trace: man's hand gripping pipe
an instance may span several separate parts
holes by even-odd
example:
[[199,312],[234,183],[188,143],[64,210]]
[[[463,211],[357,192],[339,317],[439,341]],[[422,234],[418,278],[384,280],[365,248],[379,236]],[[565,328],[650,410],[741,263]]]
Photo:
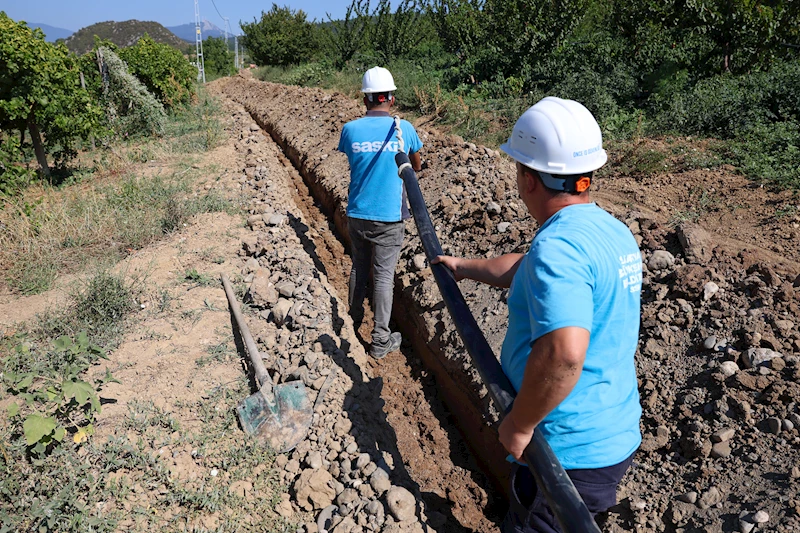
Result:
[[[500,412],[507,413],[510,409],[516,393],[469,309],[450,269],[441,263],[431,265],[432,272],[448,309],[477,370],[486,385],[491,398]],[[600,533],[600,529],[549,445],[539,431],[534,431],[534,435],[524,454],[524,458],[543,494],[565,533]],[[428,262],[443,253],[431,221],[418,181],[407,154],[401,151],[395,157],[399,174],[404,182],[408,199]]]

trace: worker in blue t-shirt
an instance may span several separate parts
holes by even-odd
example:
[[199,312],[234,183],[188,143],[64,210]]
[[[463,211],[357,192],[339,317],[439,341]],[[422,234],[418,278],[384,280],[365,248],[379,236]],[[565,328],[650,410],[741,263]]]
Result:
[[401,341],[400,333],[390,331],[389,326],[393,297],[394,275],[405,232],[404,220],[410,217],[406,204],[403,182],[399,177],[394,157],[400,149],[400,139],[415,171],[421,170],[420,150],[422,143],[412,125],[404,120],[400,121],[400,137],[394,120],[389,112],[395,101],[393,93],[396,89],[391,73],[386,68],[374,67],[365,72],[362,83],[366,116],[345,124],[342,130],[338,150],[346,154],[350,165],[350,180],[347,209],[349,237],[351,241],[352,261],[349,288],[350,313],[356,323],[360,323],[363,317],[363,307],[370,267],[373,272],[373,301],[374,325],[372,333],[371,355],[378,359],[399,348]]
[[[638,340],[642,270],[641,252],[629,228],[590,201],[588,190],[595,171],[607,162],[600,129],[591,113],[577,102],[548,96],[527,110],[518,120],[508,141],[500,148],[515,160],[519,196],[540,226],[526,254],[510,254],[488,259],[469,259],[440,256],[432,262],[446,264],[458,280],[468,278],[508,288],[509,323],[501,354],[501,366],[519,394],[499,428],[499,439],[513,457],[519,461],[535,430],[542,432],[592,514],[603,512],[616,503],[616,489],[641,441],[639,421],[641,414],[634,359]],[[510,507],[503,524],[503,532],[560,532],[558,524],[527,468],[514,465]]]

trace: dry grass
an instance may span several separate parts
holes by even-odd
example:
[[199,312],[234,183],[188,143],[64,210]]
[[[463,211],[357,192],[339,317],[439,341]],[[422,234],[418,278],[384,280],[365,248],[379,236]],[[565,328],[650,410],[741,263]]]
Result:
[[[181,110],[170,118],[165,139],[151,139],[93,151],[82,155],[86,166],[91,159],[91,171],[72,178],[73,183],[56,187],[46,184],[37,184],[6,200],[0,211],[0,282],[5,282],[12,291],[24,294],[40,293],[50,288],[57,276],[93,267],[103,267],[181,227],[188,218],[197,213],[233,209],[233,204],[212,192],[201,197],[191,195],[196,174],[185,160],[187,155],[209,150],[221,142],[223,118],[219,106],[204,96],[195,106]],[[144,164],[155,160],[159,162],[157,171]]]

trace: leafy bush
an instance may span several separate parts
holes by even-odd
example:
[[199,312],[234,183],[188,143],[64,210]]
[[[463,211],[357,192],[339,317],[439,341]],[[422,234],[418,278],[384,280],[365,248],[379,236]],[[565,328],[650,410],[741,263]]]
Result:
[[225,76],[229,76],[236,73],[233,54],[229,49],[225,39],[221,37],[218,38],[210,37],[203,41],[203,48],[204,68],[207,76],[207,80]]
[[244,35],[241,40],[243,45],[249,52],[255,62],[261,65],[286,65],[303,63],[311,58],[316,51],[316,43],[315,28],[307,19],[306,13],[301,10],[295,11],[288,7],[280,7],[273,2],[271,9],[267,12],[262,11],[260,20],[254,19],[252,23],[240,24]]
[[107,115],[112,126],[117,133],[125,137],[141,135],[160,135],[164,133],[164,122],[167,117],[163,106],[147,89],[139,80],[128,72],[127,65],[113,52],[109,48],[101,47],[98,52],[107,68],[108,74],[108,89],[103,92],[103,97],[106,104]]
[[34,354],[29,344],[21,343],[16,347],[16,355],[7,360],[3,376],[8,391],[16,400],[8,404],[7,412],[13,423],[20,424],[30,453],[43,456],[64,440],[69,431],[74,442],[78,445],[94,433],[93,422],[101,407],[98,394],[107,382],[116,381],[107,370],[105,376],[90,383],[81,379],[84,372],[99,358],[104,356],[102,350],[91,344],[85,332],[80,332],[74,340],[64,335],[54,341],[52,350],[43,354]]
[[290,85],[309,86],[313,86],[320,85],[325,78],[329,75],[328,69],[324,64],[316,62],[306,63],[287,71],[283,71],[281,78],[281,83]]
[[157,43],[145,34],[135,45],[120,49],[118,53],[120,58],[127,64],[130,70],[161,102],[167,108],[171,108],[177,105],[190,102],[195,93],[194,87],[197,71],[184,57],[180,51],[168,45]]
[[701,80],[694,85],[674,90],[667,101],[655,98],[651,101],[657,114],[654,126],[660,131],[675,131],[693,134],[713,135],[725,138],[733,138],[773,121],[800,120],[800,62],[780,63],[771,71],[736,76],[728,74],[720,75]]
[[740,135],[733,141],[729,143],[726,155],[749,176],[759,181],[765,182],[783,188],[800,189],[800,167],[798,163],[800,159],[800,122],[794,121],[759,124]]
[[29,183],[33,174],[22,161],[21,157],[22,153],[19,138],[12,135],[0,134],[0,196],[6,195],[11,196],[17,192]]
[[64,46],[47,43],[41,30],[28,28],[24,23],[17,23],[0,10],[0,77],[3,81],[0,85],[0,129],[7,132],[11,130],[29,130],[41,171],[49,176],[46,150],[52,151],[58,163],[63,163],[76,155],[77,141],[102,132],[101,122],[103,115],[102,109],[81,86],[76,58],[70,55]]

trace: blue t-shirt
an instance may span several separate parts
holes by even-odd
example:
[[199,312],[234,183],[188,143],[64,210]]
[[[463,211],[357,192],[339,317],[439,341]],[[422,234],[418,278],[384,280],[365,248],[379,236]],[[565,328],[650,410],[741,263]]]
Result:
[[536,428],[541,431],[565,469],[601,468],[617,464],[632,454],[641,442],[639,423],[641,413],[634,359],[638,339],[642,274],[641,252],[629,229],[622,223],[592,203],[572,205],[560,210],[546,221],[536,234],[512,281],[508,298],[509,323],[501,354],[501,366],[515,388],[519,390],[533,342],[545,334],[564,327],[577,326],[590,331],[590,340],[582,373],[574,389]]
[[[408,217],[402,180],[398,175],[398,170],[394,157],[399,150],[399,146],[393,118],[384,112],[368,112],[368,116],[346,123],[342,130],[338,150],[347,155],[351,171],[348,199],[347,214],[350,217],[382,222],[396,222]],[[412,125],[405,120],[401,120],[402,137],[404,144],[404,151],[409,154],[417,152],[422,148],[422,143]]]

